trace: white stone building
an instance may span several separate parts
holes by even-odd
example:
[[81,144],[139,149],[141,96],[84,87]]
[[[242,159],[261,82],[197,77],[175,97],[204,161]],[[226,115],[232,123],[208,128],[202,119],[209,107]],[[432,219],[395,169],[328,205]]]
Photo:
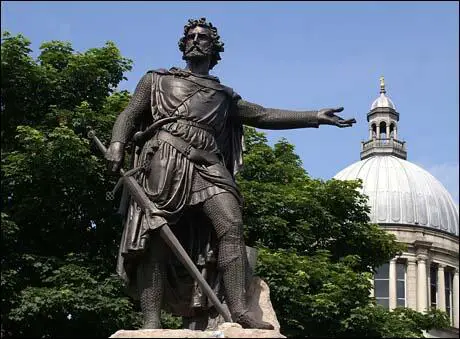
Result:
[[459,212],[451,196],[439,181],[425,170],[408,161],[405,142],[398,139],[398,127],[399,115],[393,103],[387,95],[382,76],[380,87],[380,95],[373,103],[367,117],[369,124],[369,139],[361,144],[361,160],[340,171],[334,178],[341,180],[363,179],[362,192],[369,197],[371,223],[375,223],[396,236],[397,240],[406,244],[408,248],[406,252],[380,267],[374,277],[374,288],[373,293],[378,303],[391,309],[401,305],[422,312],[430,308],[437,308],[447,312],[451,320],[451,327],[443,330],[426,333],[427,337],[458,337],[459,321]]

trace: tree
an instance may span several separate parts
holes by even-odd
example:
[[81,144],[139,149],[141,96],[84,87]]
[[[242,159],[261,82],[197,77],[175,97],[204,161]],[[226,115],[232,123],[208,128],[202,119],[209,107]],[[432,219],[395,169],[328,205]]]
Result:
[[294,147],[283,139],[270,148],[264,135],[251,128],[245,128],[246,143],[245,166],[238,178],[245,200],[244,208],[245,234],[248,245],[260,248],[257,272],[270,285],[271,299],[284,334],[288,336],[343,337],[423,337],[422,330],[448,326],[447,316],[444,312],[432,311],[426,315],[407,309],[390,312],[377,305],[370,295],[370,280],[375,269],[402,251],[404,246],[396,242],[396,238],[373,224],[369,224],[367,198],[357,190],[362,184],[358,181],[345,182],[332,179],[327,181],[312,179],[302,167],[299,157],[294,153]]
[[[115,178],[106,174],[104,160],[86,138],[87,127],[92,126],[105,144],[109,141],[111,129],[117,115],[129,101],[130,93],[115,88],[131,68],[131,61],[123,57],[113,43],[108,42],[102,47],[76,53],[69,42],[54,41],[42,43],[37,59],[31,57],[30,42],[22,35],[13,36],[6,31],[2,34],[1,55],[1,107],[2,259],[2,307],[1,314],[2,336],[38,336],[42,337],[75,336],[108,336],[120,328],[137,328],[141,322],[138,306],[125,296],[121,281],[113,274],[121,231],[121,219],[116,213],[117,205],[105,199],[105,192],[115,185]],[[359,183],[314,180],[304,171],[292,145],[283,139],[273,147],[268,146],[264,135],[252,129],[246,129],[247,149],[245,156],[245,168],[238,178],[245,200],[246,243],[260,248],[258,273],[268,281],[272,290],[272,299],[284,331],[287,335],[348,335],[358,333],[381,336],[397,333],[417,333],[420,328],[439,325],[438,314],[429,319],[422,315],[401,311],[390,313],[373,306],[368,295],[370,271],[401,250],[392,237],[368,222],[365,199],[356,190]],[[387,325],[405,317],[410,320],[411,328],[402,321],[399,332],[392,332]],[[178,319],[164,313],[162,320],[165,327],[179,327]]]
[[121,327],[134,327],[138,322],[138,313],[131,301],[123,295],[121,283],[113,274],[116,255],[116,246],[121,233],[119,219],[114,212],[113,203],[105,200],[104,191],[116,182],[105,174],[105,165],[102,159],[93,154],[86,136],[87,126],[93,126],[102,132],[101,139],[106,140],[117,114],[129,99],[129,93],[114,91],[125,72],[131,69],[131,61],[122,57],[113,43],[81,53],[74,52],[69,43],[54,41],[42,44],[40,56],[34,61],[30,55],[30,43],[23,35],[12,36],[6,31],[2,36],[1,54],[2,178],[2,282],[2,330],[15,336],[61,336],[79,333],[83,336],[106,335]]

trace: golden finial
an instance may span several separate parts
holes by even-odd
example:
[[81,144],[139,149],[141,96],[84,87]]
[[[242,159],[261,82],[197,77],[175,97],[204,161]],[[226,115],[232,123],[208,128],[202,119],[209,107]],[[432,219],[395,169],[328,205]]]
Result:
[[380,79],[380,93],[386,93],[384,80],[384,76],[381,76]]

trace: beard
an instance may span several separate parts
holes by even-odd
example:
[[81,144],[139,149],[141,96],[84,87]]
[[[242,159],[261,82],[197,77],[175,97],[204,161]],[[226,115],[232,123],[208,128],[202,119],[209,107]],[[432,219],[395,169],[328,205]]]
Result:
[[199,46],[195,45],[194,45],[184,52],[184,59],[192,59],[205,58],[211,55],[211,48],[208,49],[203,51]]

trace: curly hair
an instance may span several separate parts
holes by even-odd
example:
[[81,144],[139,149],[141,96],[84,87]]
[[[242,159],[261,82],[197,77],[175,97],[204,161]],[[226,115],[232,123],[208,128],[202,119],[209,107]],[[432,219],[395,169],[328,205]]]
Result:
[[[187,24],[184,27],[184,33],[183,37],[179,40],[178,45],[179,45],[179,49],[183,54],[186,48],[186,44],[187,34],[189,30],[198,26],[203,27],[209,29],[211,33],[211,37],[213,44],[213,49],[211,57],[210,66],[210,70],[221,60],[220,53],[224,51],[224,43],[220,41],[220,36],[218,35],[217,28],[213,26],[211,22],[207,22],[205,17],[198,19],[189,19]],[[185,57],[183,55],[183,60]]]

